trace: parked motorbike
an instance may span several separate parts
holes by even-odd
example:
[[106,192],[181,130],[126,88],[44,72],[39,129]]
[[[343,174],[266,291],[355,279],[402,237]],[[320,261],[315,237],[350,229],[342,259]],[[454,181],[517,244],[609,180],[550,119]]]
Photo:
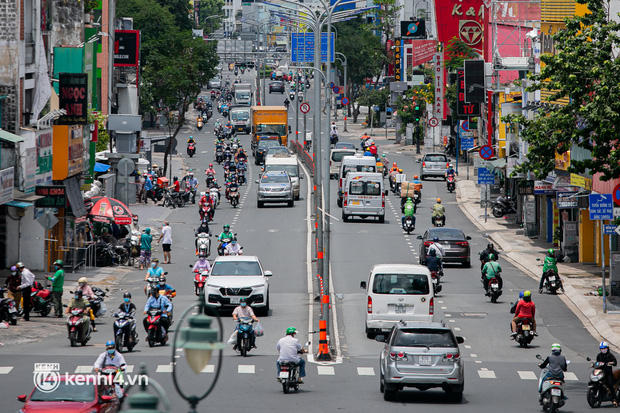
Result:
[[[280,364],[280,372],[278,378],[282,386],[284,394],[288,394],[292,390],[298,391],[299,387],[299,367],[296,363],[287,361],[281,361]],[[310,342],[307,342],[305,346],[306,347],[310,346]],[[299,353],[301,354],[301,350]]]
[[[606,363],[594,361],[589,357],[586,357],[587,361],[591,361],[593,370],[590,375],[590,379],[588,384],[587,401],[591,408],[596,408],[600,407],[601,403],[607,401],[612,401],[613,399],[607,388],[607,379],[605,371],[603,369]],[[613,370],[614,380],[614,388],[610,390],[613,391],[617,399],[620,395],[620,370]]]
[[157,344],[165,345],[168,339],[168,335],[167,331],[164,331],[161,321],[163,313],[161,309],[155,308],[150,308],[147,312],[147,329],[148,333],[147,338],[149,347],[153,347]]
[[4,320],[11,323],[12,326],[17,324],[17,310],[14,299],[9,298],[5,298],[4,295],[7,290],[3,288],[0,288],[0,322]]
[[[502,295],[502,291],[499,287],[499,283],[497,279],[498,278],[491,278],[488,282],[488,289],[487,291],[492,303],[496,303],[498,298]],[[484,281],[482,281],[483,283],[484,285]]]
[[31,311],[38,313],[42,316],[40,317],[45,317],[51,312],[53,308],[52,301],[52,291],[48,288],[44,288],[40,283],[35,281],[32,287],[30,301],[31,299]]
[[443,216],[436,216],[432,218],[433,226],[436,227],[443,227],[444,225],[444,223]]
[[201,233],[200,232],[197,236],[197,251],[195,255],[208,257],[210,254],[210,242],[211,244],[210,238],[211,234]]
[[[517,324],[517,334],[514,341],[518,342],[521,347],[526,348],[532,341],[534,337],[533,333],[531,330],[531,326],[528,320],[524,320]],[[510,306],[514,305],[512,302]]]
[[447,190],[451,193],[455,190],[455,176],[452,174],[451,174],[447,176],[446,182],[446,186]]
[[[190,158],[194,156],[196,152],[196,150],[195,143],[190,142],[187,146],[187,154]],[[199,122],[200,125],[203,123]],[[199,128],[202,129],[202,126]]]
[[167,188],[165,192],[164,198],[162,204],[163,207],[169,207],[176,208],[180,201],[180,197],[178,192],[174,191],[174,189],[172,188]]
[[242,357],[246,357],[248,352],[251,350],[251,338],[254,333],[253,328],[253,319],[250,317],[239,317],[238,321],[237,330],[237,346],[236,350]]
[[414,229],[415,231],[414,221],[413,223],[413,218],[409,216],[407,216],[406,218],[405,216],[403,230],[407,232],[409,235]]
[[500,218],[504,216],[509,214],[516,213],[515,205],[512,199],[508,197],[499,196],[494,202],[491,207],[492,213],[495,218]]
[[115,320],[113,325],[116,349],[121,352],[123,347],[127,347],[127,351],[132,351],[135,346],[138,342],[138,337],[134,315],[133,313],[128,313],[121,311],[114,314]]
[[95,245],[96,253],[95,252],[96,260],[96,267],[102,267],[114,265],[126,265],[129,261],[129,252],[121,245],[114,245],[100,241]]
[[67,319],[68,337],[70,341],[72,347],[76,347],[79,342],[83,347],[90,339],[92,331],[92,325],[89,326],[89,329],[85,337],[83,336],[82,325],[84,318],[84,310],[79,308],[73,308],[70,310],[70,314]]
[[[556,378],[549,378],[542,383],[542,390],[540,393],[539,401],[544,411],[548,411],[554,413],[565,404],[564,387],[564,381]],[[546,367],[542,372],[539,380],[540,381],[547,371]],[[540,355],[536,355],[537,359],[544,360]],[[567,360],[567,365],[571,362]]]

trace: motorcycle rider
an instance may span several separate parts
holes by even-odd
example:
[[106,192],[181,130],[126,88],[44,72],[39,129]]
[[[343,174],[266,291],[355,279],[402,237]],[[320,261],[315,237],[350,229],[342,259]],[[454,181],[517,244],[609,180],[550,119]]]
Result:
[[200,255],[199,258],[193,266],[194,271],[198,270],[199,274],[205,271],[209,272],[211,268],[211,266],[205,255]]
[[443,245],[440,244],[439,239],[438,237],[434,237],[432,243],[429,247],[429,251],[432,249],[434,249],[438,258],[442,259],[445,254],[445,250]]
[[11,273],[5,281],[4,288],[8,290],[8,298],[15,300],[15,307],[18,312],[21,311],[21,300],[22,296],[20,288],[21,282],[21,275],[19,274],[17,266],[10,267]]
[[562,292],[565,292],[561,279],[559,278],[559,274],[557,266],[557,262],[554,249],[549,249],[546,257],[543,263],[543,270],[541,278],[539,285],[539,293],[543,293],[543,288],[550,275],[550,271],[554,271],[559,281],[560,288]]
[[98,372],[103,368],[107,366],[115,366],[123,371],[126,365],[126,361],[124,357],[121,353],[116,350],[115,343],[113,340],[108,340],[106,343],[106,351],[100,354],[97,359],[93,366],[94,372]]
[[503,285],[503,281],[501,277],[501,267],[495,260],[494,254],[489,254],[489,260],[484,266],[482,270],[482,277],[486,294],[484,295],[489,295],[488,291],[489,283],[490,279],[495,278],[497,279],[499,286],[500,291]]
[[308,352],[295,337],[297,330],[295,327],[290,327],[286,329],[286,336],[280,339],[275,347],[279,353],[279,357],[277,361],[277,381],[280,382],[279,373],[280,375],[280,362],[285,361],[296,363],[299,368],[299,377],[298,382],[303,384],[303,379],[306,375],[305,370],[305,360],[299,355]]
[[[167,336],[169,325],[169,320],[168,315],[172,312],[173,306],[172,302],[165,296],[161,296],[158,289],[154,288],[150,290],[149,297],[145,305],[144,309],[143,314],[147,314],[147,311],[151,308],[156,308],[162,310],[162,315],[161,319],[162,331],[164,337]],[[148,333],[148,322],[146,316],[143,321],[144,328]]]
[[238,154],[236,155],[236,159],[237,163],[243,163],[247,161],[247,154],[243,148],[240,148]]
[[227,245],[224,251],[224,255],[236,256],[237,255],[242,255],[242,248],[237,242],[236,238],[233,238],[231,242]]
[[[76,290],[73,297],[70,302],[67,308],[66,314],[70,314],[72,309],[77,308],[84,310],[82,314],[82,336],[83,338],[87,337],[89,331],[90,325],[90,318],[88,315],[90,308],[90,303],[84,298],[81,290]],[[97,330],[93,328],[93,332]]]
[[450,163],[444,174],[444,175],[446,178],[451,175],[456,175],[456,172],[454,168],[452,163]]
[[[78,286],[77,290],[81,291],[84,298],[88,300],[95,295],[91,287],[88,283],[86,277],[82,277],[78,279]],[[93,310],[90,306],[86,314],[89,314],[90,320],[92,324],[93,331],[97,332],[96,326],[95,315]]]
[[151,267],[148,269],[144,279],[144,281],[148,283],[144,286],[145,296],[147,293],[147,289],[149,285],[148,282],[148,278],[159,278],[164,275],[164,271],[163,268],[159,267],[159,261],[156,257],[151,260]]
[[180,183],[177,176],[174,176],[173,179],[173,190],[178,196],[178,194],[180,191]]
[[229,224],[225,224],[223,227],[223,232],[218,236],[218,240],[221,244],[222,243],[224,239],[231,239],[231,240],[235,238],[233,233],[230,230],[230,226]]
[[480,253],[481,269],[481,271],[484,266],[489,260],[489,255],[494,254],[496,261],[499,256],[499,252],[495,249],[493,243],[487,243],[487,248]]
[[435,249],[431,249],[430,251],[429,249],[429,256],[426,257],[426,265],[429,271],[434,272],[438,272],[442,270],[442,262],[440,258],[436,256],[436,251]]
[[210,196],[210,192],[201,192],[201,197],[199,201],[199,212],[202,220],[208,219],[208,217],[204,216],[203,208],[210,206],[211,210],[210,208],[211,219],[213,218],[214,212],[213,207],[214,209],[214,203]]
[[284,101],[284,105],[287,109],[288,110],[290,103],[289,99],[286,97]]
[[545,381],[552,378],[562,381],[564,381],[564,374],[567,370],[567,362],[565,358],[561,353],[561,346],[558,342],[551,345],[551,354],[543,362],[538,365],[541,369],[547,368],[547,372],[540,378],[538,390],[540,394],[542,391],[542,386]]
[[232,174],[231,173],[229,182],[227,183],[226,198],[229,199],[230,197],[230,193],[234,192],[238,192],[239,186],[238,182],[237,181],[236,175]]
[[434,226],[435,218],[438,217],[442,221],[442,225],[445,226],[445,207],[441,204],[441,200],[442,199],[438,198],[436,199],[436,203],[432,208],[432,213],[431,222]]
[[195,230],[195,237],[196,235],[195,243],[196,253],[194,254],[198,255],[198,235],[203,233],[208,235],[212,233],[211,232],[208,226],[208,221],[205,217],[201,222],[200,226]]
[[212,163],[210,163],[208,168],[205,171],[205,175],[209,175],[210,174],[214,176],[216,175],[216,172],[214,168]]
[[415,207],[413,201],[411,197],[408,197],[404,206],[404,214],[401,219],[401,225],[404,231],[405,220],[408,216],[412,218],[413,226],[415,229],[416,218],[414,214]]
[[518,303],[515,312],[515,316],[511,323],[511,338],[515,338],[517,334],[517,324],[527,319],[530,321],[533,336],[537,336],[535,316],[535,305],[531,298],[531,291],[525,291],[523,296],[523,300]]
[[[253,321],[257,322],[261,321],[255,316],[253,309],[247,304],[247,298],[243,297],[240,300],[240,305],[236,307],[233,311],[232,316],[234,321],[237,323],[240,317],[247,317],[252,319]],[[256,340],[254,329],[252,331],[250,342],[251,348],[257,348],[255,344]],[[237,334],[237,344],[232,348],[235,350],[240,347],[241,336]],[[238,331],[238,326],[236,326],[234,331]]]
[[136,306],[131,301],[132,296],[130,292],[125,292],[123,296],[123,302],[119,305],[118,310],[124,312],[128,314],[134,314],[136,310]]
[[160,292],[161,291],[165,291],[165,295],[170,299],[170,298],[174,298],[176,295],[176,291],[173,287],[166,283],[166,277],[162,275],[159,279],[159,284],[158,284]]
[[608,342],[602,341],[599,345],[600,351],[596,358],[596,362],[604,363],[605,364],[599,368],[604,372],[606,379],[607,383],[605,384],[610,395],[612,399],[612,403],[614,407],[618,406],[617,394],[614,389],[615,379],[613,372],[613,366],[617,366],[617,360],[615,356],[610,352]]
[[519,292],[519,297],[517,301],[513,304],[510,310],[511,315],[512,314],[515,314],[516,308],[519,302],[523,299],[524,293],[524,291],[520,291],[522,292]]
[[194,144],[196,143],[193,137],[194,136],[189,136],[188,142],[187,140],[188,146],[190,143]]

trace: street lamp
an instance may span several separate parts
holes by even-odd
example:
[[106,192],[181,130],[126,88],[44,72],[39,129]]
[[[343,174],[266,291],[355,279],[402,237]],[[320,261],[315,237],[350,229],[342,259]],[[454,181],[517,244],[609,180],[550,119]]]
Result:
[[[157,395],[150,393],[146,390],[147,384],[147,380],[139,380],[140,389],[137,393],[129,395],[124,402],[128,405],[127,409],[123,408],[120,412],[129,413],[166,413],[171,411],[170,404],[163,388],[159,383],[149,377],[148,380],[148,386],[153,388],[157,394]],[[141,363],[140,370],[140,377],[147,377],[146,363]],[[159,404],[161,400],[164,410],[159,410]],[[126,390],[127,392],[132,388],[131,384]]]

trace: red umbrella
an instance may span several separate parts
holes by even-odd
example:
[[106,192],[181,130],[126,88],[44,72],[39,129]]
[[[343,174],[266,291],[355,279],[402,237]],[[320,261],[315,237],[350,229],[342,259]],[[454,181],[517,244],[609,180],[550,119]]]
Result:
[[132,213],[126,205],[115,199],[107,197],[94,197],[89,200],[92,205],[87,216],[94,222],[109,223],[115,223],[121,225],[127,225],[132,223]]

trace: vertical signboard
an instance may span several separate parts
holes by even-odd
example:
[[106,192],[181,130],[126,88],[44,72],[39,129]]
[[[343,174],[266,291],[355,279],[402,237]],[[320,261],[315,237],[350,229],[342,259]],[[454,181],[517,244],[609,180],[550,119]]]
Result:
[[466,103],[465,98],[465,89],[464,70],[460,68],[457,72],[457,115],[462,116],[480,116],[480,103]]
[[138,30],[115,30],[114,57],[114,67],[137,67],[139,62],[139,48],[140,36]]
[[35,184],[39,186],[52,181],[52,129],[47,129],[45,130],[36,131],[36,173]]
[[14,198],[14,167],[4,169],[0,170],[0,205],[4,204],[13,200]]
[[433,113],[435,118],[440,119],[446,120],[446,114],[444,108],[444,87],[445,83],[444,76],[444,67],[443,52],[439,52],[434,54],[434,60],[435,70],[434,74],[435,80],[435,99],[433,107]]
[[23,192],[28,194],[34,192],[36,171],[37,151],[36,147],[32,147],[27,149],[26,148],[24,166],[25,166],[24,171],[25,176],[24,179],[24,187]]
[[55,122],[56,125],[87,125],[88,99],[87,85],[88,81],[87,74],[83,73],[59,73],[59,107],[65,110],[67,114],[58,118]]
[[402,39],[395,39],[395,47],[394,51],[395,55],[395,65],[394,78],[396,82],[402,82],[402,50],[403,52],[402,43]]
[[465,102],[470,103],[485,103],[485,83],[484,60],[480,59],[468,59],[464,61],[465,98]]

